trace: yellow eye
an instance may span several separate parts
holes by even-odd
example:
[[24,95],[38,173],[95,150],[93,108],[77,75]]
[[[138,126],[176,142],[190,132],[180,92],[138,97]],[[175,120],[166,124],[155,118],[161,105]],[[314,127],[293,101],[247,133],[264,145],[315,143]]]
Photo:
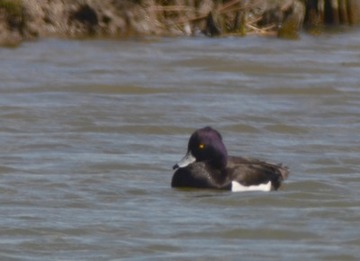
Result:
[[199,144],[199,149],[204,149],[205,148],[205,144],[201,144],[203,143]]

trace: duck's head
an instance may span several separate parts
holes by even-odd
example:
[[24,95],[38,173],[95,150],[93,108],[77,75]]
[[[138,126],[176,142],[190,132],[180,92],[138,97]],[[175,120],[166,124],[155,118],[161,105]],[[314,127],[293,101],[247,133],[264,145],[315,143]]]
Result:
[[205,127],[195,131],[191,136],[189,140],[187,153],[182,160],[172,167],[174,169],[181,168],[185,167],[194,162],[205,162],[214,168],[221,169],[225,167],[227,163],[227,151],[224,144],[223,145],[222,137],[219,132],[214,129],[210,127]]

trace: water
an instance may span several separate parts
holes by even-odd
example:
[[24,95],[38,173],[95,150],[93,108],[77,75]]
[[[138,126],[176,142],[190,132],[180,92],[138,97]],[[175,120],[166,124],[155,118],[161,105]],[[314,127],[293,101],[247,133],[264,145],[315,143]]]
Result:
[[[360,260],[360,174],[359,170],[360,154],[360,31],[314,37],[304,35],[300,41],[286,41],[254,37],[209,39],[201,38],[150,39],[139,41],[71,41],[51,39],[27,43],[16,49],[0,49],[0,180],[0,260],[239,260]],[[268,193],[235,193],[206,190],[175,190],[170,188],[172,166],[184,155],[188,139],[193,130],[210,124],[221,132],[230,154],[256,157],[286,164],[291,168],[291,175],[280,191]]]

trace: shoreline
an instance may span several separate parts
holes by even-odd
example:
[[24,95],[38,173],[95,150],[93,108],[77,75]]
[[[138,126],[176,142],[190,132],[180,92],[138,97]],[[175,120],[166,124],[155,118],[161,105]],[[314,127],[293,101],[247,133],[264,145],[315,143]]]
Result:
[[202,1],[190,0],[172,0],[166,2],[157,0],[140,0],[136,1],[124,0],[28,0],[0,0],[0,46],[16,46],[24,41],[46,37],[75,38],[128,38],[140,36],[182,36],[205,35],[209,37],[228,36],[244,36],[253,34],[267,36],[269,35],[287,39],[298,39],[300,30],[304,29],[310,33],[316,34],[321,32],[324,26],[355,25],[360,24],[360,3],[355,0],[342,1],[340,5],[332,6],[333,0],[322,0],[322,5],[314,5],[319,1],[303,0],[270,0],[266,1],[256,0],[243,1],[239,0],[208,0]]

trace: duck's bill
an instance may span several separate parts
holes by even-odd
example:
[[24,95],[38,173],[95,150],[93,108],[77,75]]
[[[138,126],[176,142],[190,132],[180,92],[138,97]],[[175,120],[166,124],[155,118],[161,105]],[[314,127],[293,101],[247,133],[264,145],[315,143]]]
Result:
[[196,161],[196,158],[192,155],[190,151],[178,162],[178,163],[173,166],[173,168],[174,170],[178,168],[182,168],[187,166]]

